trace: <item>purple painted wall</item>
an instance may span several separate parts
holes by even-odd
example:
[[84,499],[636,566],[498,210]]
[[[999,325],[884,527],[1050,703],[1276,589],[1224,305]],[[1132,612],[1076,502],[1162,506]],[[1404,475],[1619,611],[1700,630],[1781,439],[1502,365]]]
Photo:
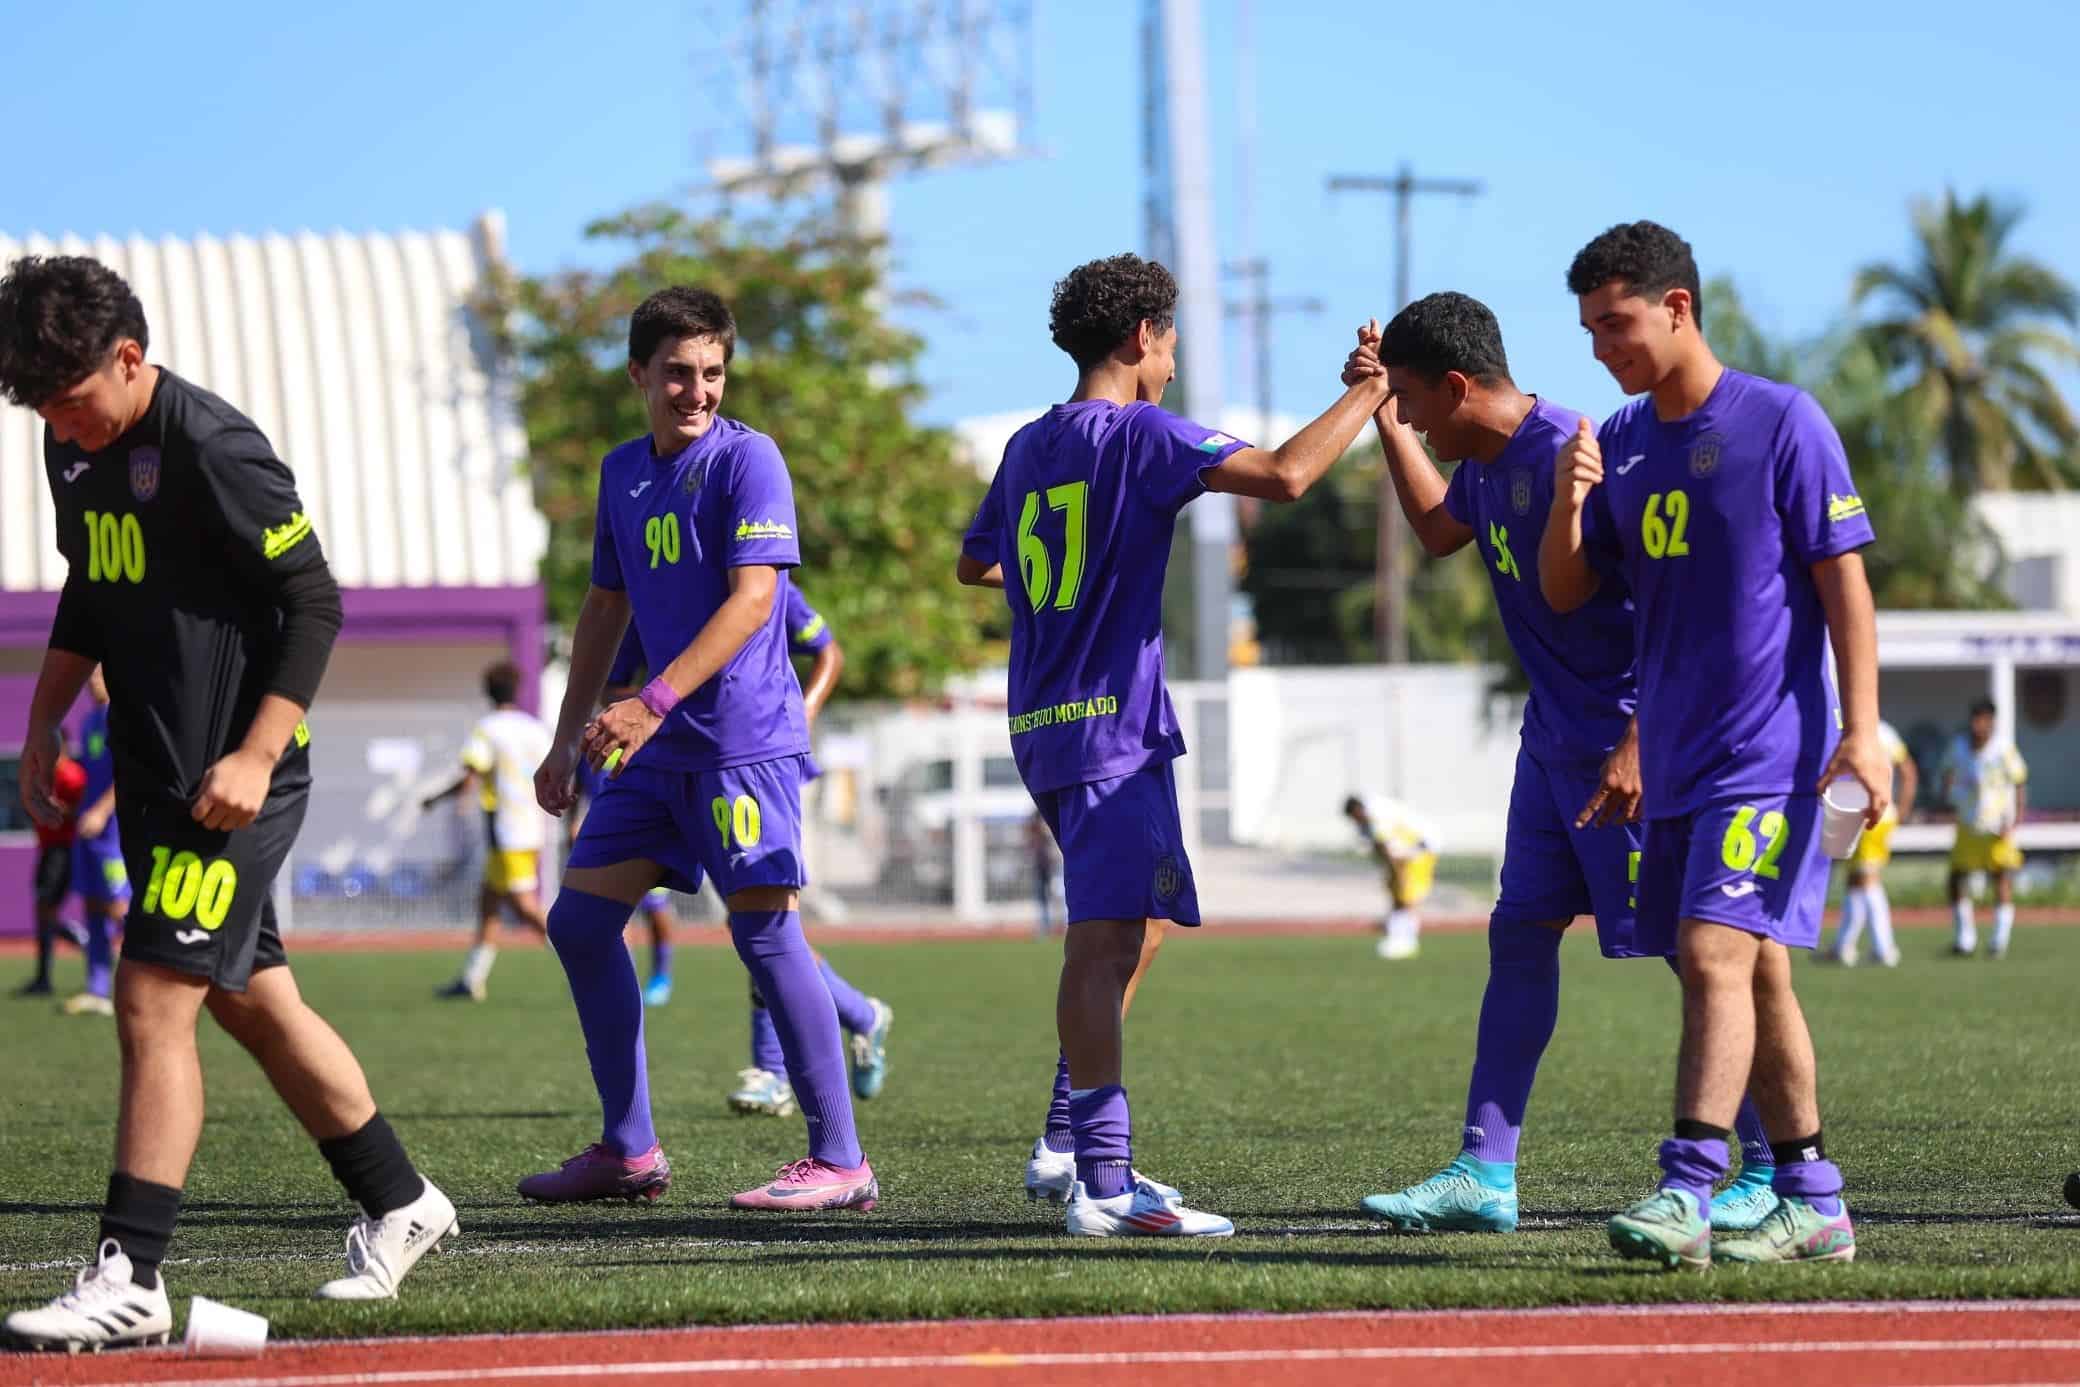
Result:
[[[344,615],[341,643],[503,643],[521,672],[522,705],[536,714],[544,658],[545,596],[539,584],[513,587],[347,589],[342,592]],[[32,933],[30,906],[36,850],[32,834],[0,832],[0,937]],[[0,592],[0,648],[40,652],[45,648],[56,603],[55,592]],[[19,746],[35,684],[35,673],[0,676],[0,748],[11,752]]]

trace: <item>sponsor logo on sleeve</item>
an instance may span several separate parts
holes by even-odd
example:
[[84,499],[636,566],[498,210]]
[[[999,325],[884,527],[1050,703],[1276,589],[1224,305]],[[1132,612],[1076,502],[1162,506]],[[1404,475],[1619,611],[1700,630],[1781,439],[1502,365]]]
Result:
[[271,561],[290,551],[310,536],[313,532],[311,523],[304,512],[298,511],[281,525],[262,530],[262,549],[264,558]]
[[1216,432],[1209,435],[1196,446],[1196,450],[1209,454],[1216,454],[1226,447],[1236,444],[1239,440],[1224,433]]
[[795,534],[789,525],[769,518],[758,520],[741,519],[733,537],[739,542],[763,539],[793,539]]
[[1828,506],[1828,520],[1830,524],[1865,514],[1865,505],[1859,494],[1839,495],[1830,494]]

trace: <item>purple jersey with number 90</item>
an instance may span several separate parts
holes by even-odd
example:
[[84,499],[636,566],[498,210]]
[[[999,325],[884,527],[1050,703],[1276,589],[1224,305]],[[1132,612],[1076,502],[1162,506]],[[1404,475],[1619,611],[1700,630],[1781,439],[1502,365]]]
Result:
[[1183,740],[1164,684],[1161,601],[1176,515],[1204,489],[1201,472],[1249,445],[1148,404],[1090,400],[1059,405],[1015,434],[963,543],[963,554],[980,563],[1001,564],[1013,626],[1009,679],[1009,725],[1014,757],[1027,788],[1034,793],[1121,776],[1183,754]]

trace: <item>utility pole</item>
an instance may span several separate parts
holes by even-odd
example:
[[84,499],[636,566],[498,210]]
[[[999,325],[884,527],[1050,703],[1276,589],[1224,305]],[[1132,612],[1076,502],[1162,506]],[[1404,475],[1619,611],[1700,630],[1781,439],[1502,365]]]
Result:
[[[1391,664],[1406,663],[1408,656],[1405,583],[1401,559],[1403,521],[1390,476],[1383,463],[1377,502],[1375,637],[1381,660]],[[1391,194],[1395,202],[1395,286],[1392,312],[1410,303],[1410,255],[1413,199],[1420,194],[1441,194],[1465,197],[1478,196],[1484,189],[1478,180],[1418,178],[1405,161],[1394,176],[1340,175],[1328,178],[1329,192],[1366,192]]]
[[1272,298],[1269,293],[1269,263],[1260,257],[1225,265],[1223,273],[1232,278],[1248,280],[1253,287],[1242,300],[1225,305],[1225,314],[1229,319],[1241,318],[1249,320],[1255,381],[1255,406],[1260,419],[1255,443],[1263,447],[1274,447],[1279,440],[1273,439],[1272,326],[1275,315],[1282,313],[1319,314],[1325,308],[1321,300],[1311,297]]

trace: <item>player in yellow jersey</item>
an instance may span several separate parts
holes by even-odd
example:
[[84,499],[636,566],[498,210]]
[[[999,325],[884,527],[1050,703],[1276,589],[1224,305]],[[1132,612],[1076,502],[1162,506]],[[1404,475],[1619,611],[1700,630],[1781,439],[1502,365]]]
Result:
[[439,990],[439,996],[483,1001],[497,952],[496,937],[501,918],[509,911],[520,923],[546,937],[547,922],[539,897],[540,856],[544,841],[544,823],[533,793],[533,771],[547,755],[551,738],[546,725],[517,705],[520,674],[513,664],[501,661],[484,671],[484,692],[494,707],[473,729],[461,756],[463,772],[452,784],[421,802],[426,809],[473,786],[477,789],[488,838],[476,939],[457,978]]
[[1874,957],[1886,967],[1897,966],[1900,957],[1892,930],[1889,901],[1883,886],[1882,874],[1891,857],[1891,837],[1897,824],[1911,815],[1919,787],[1918,769],[1904,741],[1890,723],[1879,721],[1877,734],[1896,771],[1895,801],[1877,825],[1866,827],[1850,862],[1839,928],[1832,957],[1845,966],[1856,965],[1861,935],[1867,925],[1871,933]]
[[2014,836],[2026,804],[2027,766],[2010,741],[1995,738],[1996,710],[1992,701],[1982,699],[1971,706],[1968,731],[1953,742],[1943,774],[1943,797],[1957,813],[1957,832],[1950,865],[1949,883],[1955,930],[1952,953],[1971,957],[1977,946],[1970,877],[1981,872],[1992,877],[1996,902],[1989,957],[2000,958],[2007,952],[2014,921],[2012,873],[2022,866],[2023,858]]
[[1390,904],[1377,948],[1378,957],[1388,960],[1414,959],[1419,950],[1420,919],[1415,911],[1432,889],[1437,858],[1437,839],[1430,827],[1399,801],[1377,796],[1351,796],[1343,808],[1383,868]]

